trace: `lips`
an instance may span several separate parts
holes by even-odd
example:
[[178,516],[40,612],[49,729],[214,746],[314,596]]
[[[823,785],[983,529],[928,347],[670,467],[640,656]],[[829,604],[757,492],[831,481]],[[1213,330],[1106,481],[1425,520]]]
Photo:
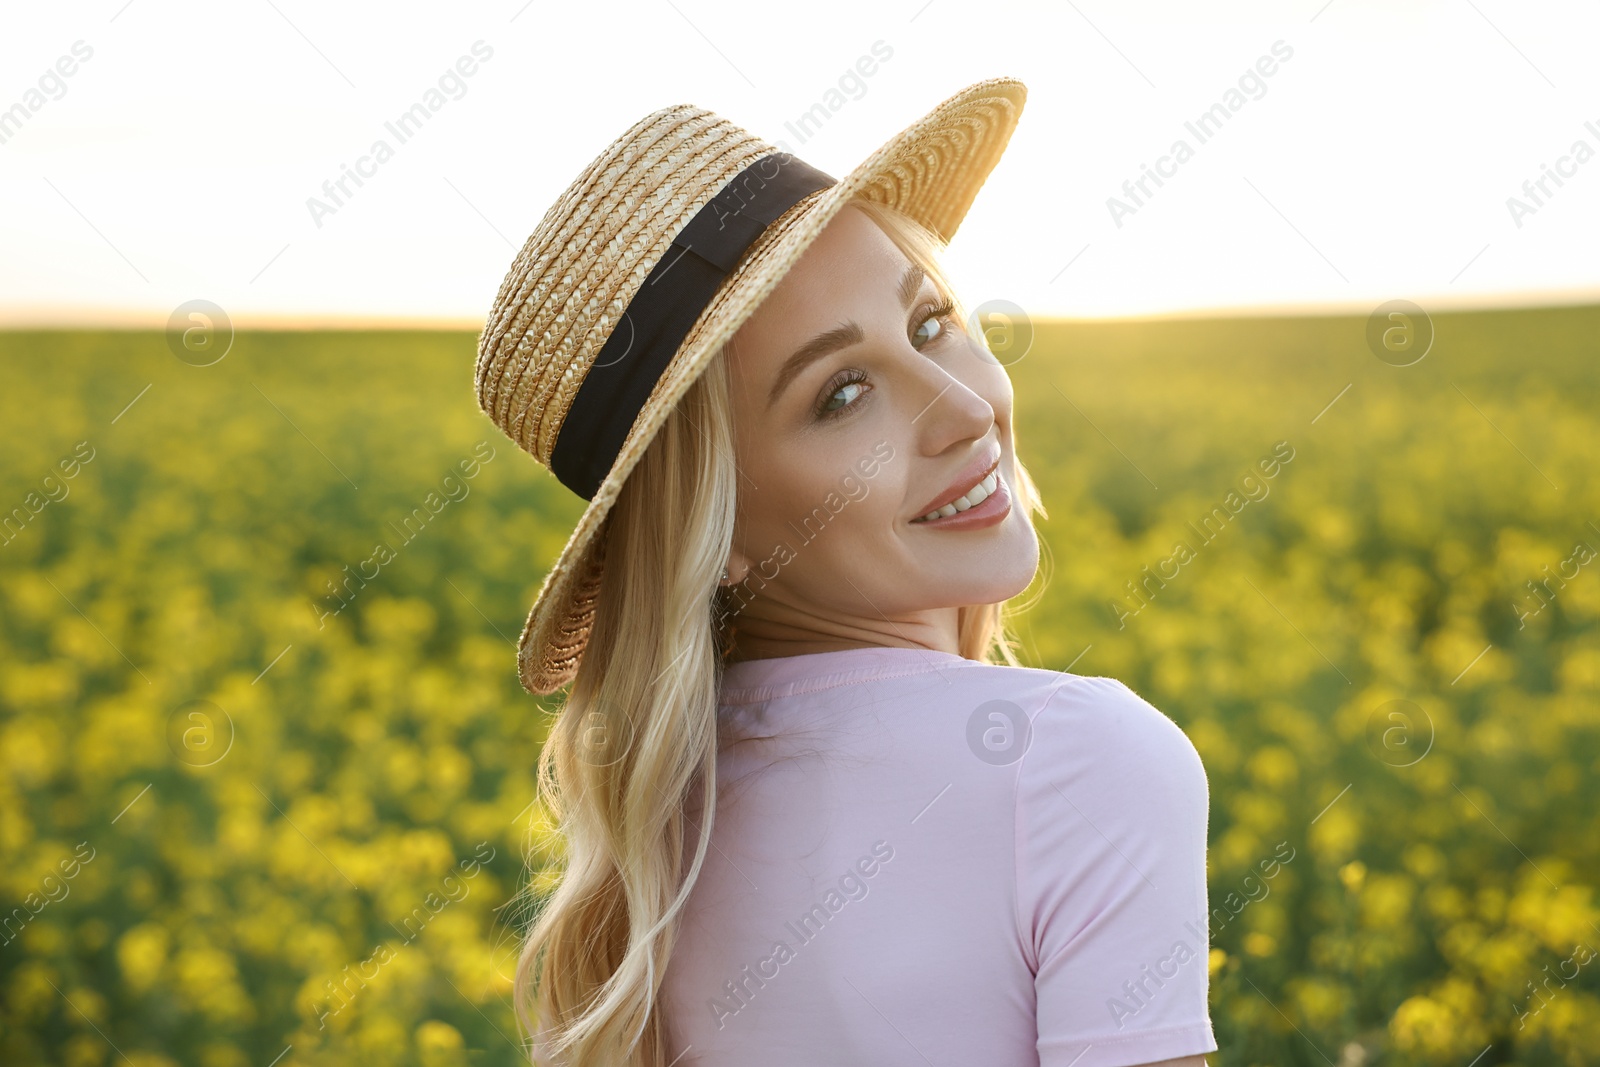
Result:
[[957,476],[953,482],[938,496],[915,512],[913,520],[917,519],[955,501],[997,469],[1001,459],[1001,451],[997,444],[993,450],[969,463]]

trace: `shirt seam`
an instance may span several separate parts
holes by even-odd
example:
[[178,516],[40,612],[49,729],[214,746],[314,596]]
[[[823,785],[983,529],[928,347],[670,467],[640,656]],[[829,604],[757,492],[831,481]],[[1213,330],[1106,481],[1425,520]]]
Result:
[[1046,1039],[1047,1044],[1057,1044],[1068,1047],[1074,1047],[1080,1044],[1105,1047],[1119,1045],[1134,1041],[1144,1041],[1154,1038],[1181,1036],[1194,1032],[1206,1037],[1208,1042],[1215,1041],[1214,1027],[1208,1013],[1201,1020],[1155,1029],[1138,1030],[1134,1032],[1100,1036],[1086,1039],[1075,1038],[1058,1041]]
[[945,669],[963,669],[972,667],[993,666],[964,658],[957,658],[949,661],[915,666],[887,668],[880,666],[861,667],[788,681],[755,686],[727,688],[720,691],[718,702],[719,706],[733,706],[751,704],[787,696],[799,696],[864,681],[885,680],[915,676]]

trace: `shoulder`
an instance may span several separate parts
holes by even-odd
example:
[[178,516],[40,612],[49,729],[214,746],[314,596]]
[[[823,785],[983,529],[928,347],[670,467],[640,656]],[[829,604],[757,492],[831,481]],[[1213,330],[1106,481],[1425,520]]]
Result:
[[1149,789],[1162,780],[1185,785],[1192,798],[1194,788],[1206,792],[1205,774],[1198,752],[1182,729],[1172,718],[1122,681],[1108,676],[1085,676],[1049,671],[1033,672],[1049,677],[1032,680],[1021,690],[1032,705],[1028,743],[1020,764],[1025,779],[1068,774],[1088,779],[1109,790]]
[[[1071,676],[1037,710],[1015,782],[1015,837],[1019,925],[1038,960],[1047,960],[1101,923],[1107,928],[1084,944],[1101,941],[1107,965],[1120,962],[1125,954],[1170,947],[1171,938],[1183,936],[1182,924],[1206,913],[1205,860],[1209,818],[1209,788],[1199,753],[1175,721],[1123,682],[1113,678]],[[1148,935],[1165,944],[1139,941]],[[1141,925],[1160,933],[1139,933]]]
[[1122,681],[1108,676],[1080,675],[1046,669],[975,664],[966,672],[975,695],[985,697],[985,713],[974,718],[998,723],[1005,718],[1015,730],[1022,754],[1019,769],[1025,777],[1035,778],[1059,772],[1091,775],[1111,785],[1128,773],[1147,781],[1150,774],[1178,778],[1205,791],[1205,772],[1196,748],[1174,720]]
[[1209,788],[1203,764],[1192,742],[1174,720],[1120,680],[1109,677],[1051,674],[1057,682],[1034,707],[1016,777],[1014,803],[1019,867],[1042,875],[1106,852],[1116,867],[1126,860],[1143,870],[1172,865],[1184,868],[1183,880],[1190,881],[1189,867],[1203,862],[1209,819]]
[[1195,747],[1173,719],[1118,678],[1031,671],[1013,691],[1030,710],[1027,743],[1015,775],[1015,919],[1018,944],[1035,980],[1040,1062],[1048,1064],[1150,1062],[1217,1048],[1209,1023],[1206,861],[1209,797],[1204,769]]

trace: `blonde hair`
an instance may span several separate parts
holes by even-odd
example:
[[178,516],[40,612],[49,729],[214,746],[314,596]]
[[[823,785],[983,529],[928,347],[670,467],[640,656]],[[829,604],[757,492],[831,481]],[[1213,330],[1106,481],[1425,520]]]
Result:
[[[690,387],[626,481],[601,533],[606,555],[594,626],[579,668],[538,760],[539,793],[559,828],[565,854],[558,884],[545,898],[530,883],[527,898],[535,917],[520,954],[512,991],[518,1020],[536,1038],[534,1054],[571,1067],[667,1067],[670,1052],[657,998],[686,903],[707,854],[716,804],[717,706],[724,637],[714,607],[720,573],[733,539],[737,481],[731,388],[725,348]],[[957,306],[958,322],[967,317],[938,262],[944,244],[917,222],[893,208],[858,199],[850,205],[864,210]],[[1014,601],[959,608],[960,654],[967,659],[1019,665],[1005,622],[1020,609]],[[1046,515],[1035,484],[1017,459],[1014,492],[1024,515]],[[701,824],[693,827],[687,808],[697,789]],[[685,872],[685,847],[692,831],[694,850]]]

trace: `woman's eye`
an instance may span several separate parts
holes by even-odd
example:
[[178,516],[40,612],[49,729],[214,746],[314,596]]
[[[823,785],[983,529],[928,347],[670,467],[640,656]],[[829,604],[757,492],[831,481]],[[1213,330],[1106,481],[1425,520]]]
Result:
[[[923,344],[936,338],[945,328],[942,320],[937,317],[930,317],[919,324],[912,334],[913,345],[919,348]],[[924,336],[920,336],[931,327],[933,332]]]
[[[844,383],[832,393],[821,409],[821,414],[827,415],[836,413],[854,402],[859,395],[864,391],[862,382],[853,380]],[[835,404],[841,395],[845,396],[842,402]]]
[[[815,417],[820,419],[839,417],[857,409],[859,397],[873,390],[866,373],[858,369],[843,371],[823,390],[822,399],[815,409]],[[924,316],[910,334],[914,347],[920,351],[931,343],[942,342],[952,323],[950,317],[954,312],[953,301],[946,299],[939,304],[921,309]]]
[[[941,340],[950,327],[949,317],[955,311],[953,301],[947,298],[936,305],[929,307],[925,307],[926,315],[912,332],[911,339],[914,347],[919,350],[929,343]],[[929,327],[933,327],[933,332],[919,338]]]

